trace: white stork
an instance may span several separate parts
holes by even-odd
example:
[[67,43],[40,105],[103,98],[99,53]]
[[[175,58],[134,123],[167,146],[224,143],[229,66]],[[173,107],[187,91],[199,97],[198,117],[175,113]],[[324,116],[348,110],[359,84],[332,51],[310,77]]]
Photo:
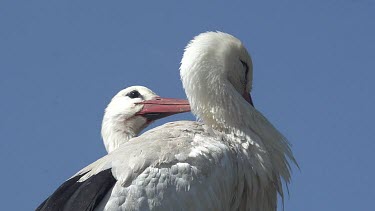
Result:
[[[139,134],[143,129],[156,120],[178,113],[190,112],[190,107],[188,101],[186,100],[170,98],[162,98],[146,87],[142,86],[131,86],[120,91],[113,97],[107,107],[106,107],[103,119],[101,132],[104,144],[108,153],[109,153]],[[53,206],[49,207],[42,204],[36,209],[49,210],[60,210],[59,206]],[[47,203],[47,200],[52,200],[56,201],[54,197],[66,184],[65,182],[56,192],[43,203]]]
[[239,40],[231,35],[219,32],[207,32],[197,36],[187,46],[180,66],[182,82],[193,112],[203,123],[186,121],[172,122],[153,129],[123,144],[111,153],[83,169],[67,181],[41,206],[39,210],[52,210],[56,208],[63,210],[231,210],[272,211],[276,210],[278,193],[283,197],[282,181],[290,182],[290,169],[289,160],[295,161],[287,141],[260,112],[254,108],[249,94],[252,83],[252,66],[251,59],[245,48]]

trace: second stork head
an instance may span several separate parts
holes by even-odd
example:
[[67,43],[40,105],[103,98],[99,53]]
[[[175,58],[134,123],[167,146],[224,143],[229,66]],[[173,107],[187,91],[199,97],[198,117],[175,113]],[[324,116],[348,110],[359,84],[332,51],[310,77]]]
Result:
[[115,150],[118,146],[139,134],[142,130],[155,120],[179,113],[188,112],[190,111],[190,107],[188,101],[186,100],[170,98],[162,98],[146,87],[140,86],[132,86],[122,90],[115,95],[105,110],[101,131],[105,147],[108,152]]

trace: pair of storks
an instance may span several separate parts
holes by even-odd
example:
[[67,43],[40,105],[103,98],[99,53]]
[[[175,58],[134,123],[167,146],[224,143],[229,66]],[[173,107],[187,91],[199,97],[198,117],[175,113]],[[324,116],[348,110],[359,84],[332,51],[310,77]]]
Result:
[[280,132],[258,111],[254,108],[250,95],[252,84],[252,62],[250,56],[240,40],[231,35],[220,32],[206,32],[195,37],[185,48],[180,68],[182,83],[193,113],[201,121],[180,121],[168,123],[148,131],[136,138],[138,133],[154,120],[176,113],[190,111],[187,101],[161,98],[145,87],[130,87],[119,92],[112,100],[106,109],[102,126],[102,135],[108,154],[80,171],[64,183],[36,209],[39,210],[242,210],[261,211],[276,210],[278,193],[283,199],[283,180],[287,185],[290,181],[290,162],[296,163],[288,142]]

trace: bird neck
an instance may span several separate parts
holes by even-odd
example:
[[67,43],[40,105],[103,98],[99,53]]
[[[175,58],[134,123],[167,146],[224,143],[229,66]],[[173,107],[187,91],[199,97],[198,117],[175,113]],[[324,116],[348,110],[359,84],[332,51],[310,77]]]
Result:
[[[201,78],[195,78],[197,79],[184,81],[184,86],[193,112],[198,119],[203,121],[205,124],[218,131],[230,134],[231,133],[238,133],[239,131],[246,132],[244,129],[249,128],[249,120],[255,110],[241,95],[233,86],[230,82],[224,79],[217,78],[214,80],[201,81]],[[211,83],[206,81],[213,81]]]
[[120,146],[139,134],[144,127],[147,121],[142,118],[138,117],[134,117],[130,119],[126,119],[110,117],[105,116],[103,119],[101,132],[103,140],[103,142],[108,153],[112,152]]
[[[278,185],[277,189],[282,190],[281,182],[281,178],[285,181],[289,181],[290,177],[290,171],[289,160],[295,163],[289,144],[283,136],[265,117],[246,101],[230,82],[224,79],[201,81],[202,79],[196,78],[195,82],[182,78],[183,82],[193,113],[201,120],[219,134],[223,136],[226,141],[237,147],[239,153],[244,153],[250,156],[242,156],[249,159],[244,162],[259,176],[260,180],[265,179],[265,181],[258,181],[264,184],[269,184],[268,180],[272,177],[273,182]],[[257,182],[253,181],[254,185]]]

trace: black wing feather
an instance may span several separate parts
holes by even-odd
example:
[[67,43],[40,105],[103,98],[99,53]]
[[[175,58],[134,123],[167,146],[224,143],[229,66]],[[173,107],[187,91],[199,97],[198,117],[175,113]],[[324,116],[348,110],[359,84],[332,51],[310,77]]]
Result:
[[84,174],[75,176],[62,184],[59,188],[36,209],[36,211],[54,211],[58,210],[81,211],[87,210],[85,211],[93,210],[100,202],[104,197],[109,190],[113,187],[116,181],[112,174],[111,169],[107,169],[97,174],[92,176],[86,180],[82,182],[77,182]]

